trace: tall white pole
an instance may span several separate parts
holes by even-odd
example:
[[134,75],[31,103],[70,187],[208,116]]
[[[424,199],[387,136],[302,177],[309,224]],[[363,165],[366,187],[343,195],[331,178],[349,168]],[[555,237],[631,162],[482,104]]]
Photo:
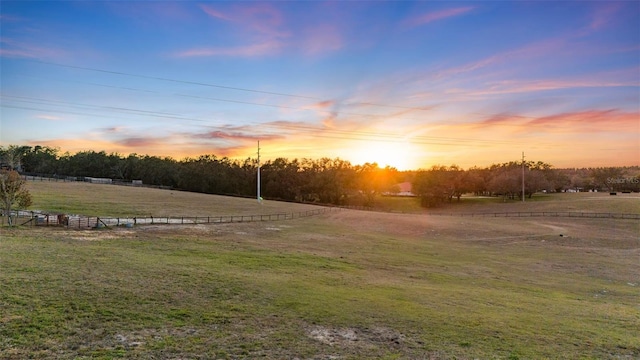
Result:
[[525,161],[524,150],[522,153],[522,200],[524,203],[525,199],[525,179],[524,181],[525,173]]
[[258,140],[258,145],[257,160],[258,164],[257,165],[257,198],[258,202],[261,202],[262,198],[261,197],[260,182],[261,184],[260,175],[260,147],[259,142]]

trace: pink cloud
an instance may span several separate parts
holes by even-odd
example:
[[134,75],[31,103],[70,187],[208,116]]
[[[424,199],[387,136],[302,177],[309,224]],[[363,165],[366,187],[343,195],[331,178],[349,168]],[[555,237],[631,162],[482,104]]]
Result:
[[615,21],[615,15],[620,8],[620,4],[611,2],[609,3],[602,3],[606,6],[599,6],[593,14],[589,28],[592,30],[598,30],[606,26]]
[[227,11],[222,11],[214,8],[208,5],[202,5],[201,8],[206,14],[214,18],[228,21],[234,25],[241,29],[248,29],[252,36],[265,36],[269,38],[278,37],[286,37],[290,36],[289,32],[282,30],[284,18],[281,12],[269,4],[265,3],[257,3],[250,7],[245,3],[238,6],[233,7]]
[[474,9],[474,7],[460,7],[456,8],[447,9],[433,12],[430,12],[410,18],[405,21],[405,24],[412,27],[424,25],[432,22],[448,18],[462,15]]
[[253,134],[249,134],[239,131],[229,131],[216,130],[203,133],[198,133],[191,136],[192,138],[199,139],[222,140],[254,141],[267,138],[272,139],[278,138],[280,137],[270,135],[266,136],[263,134],[258,135],[254,132]]
[[220,6],[201,5],[201,10],[211,18],[224,21],[234,35],[243,45],[222,48],[204,46],[183,51],[178,53],[177,57],[212,56],[231,56],[246,57],[270,55],[279,53],[286,48],[295,48],[305,55],[310,56],[317,56],[343,49],[345,43],[339,26],[327,23],[323,24],[308,24],[304,27],[294,32],[288,28],[285,16],[280,10],[268,3],[242,3],[224,7]]
[[[578,89],[599,88],[603,89],[621,87],[636,87],[639,79],[640,70],[638,66],[591,73],[563,78],[543,79],[511,79],[513,71],[506,71],[502,69],[494,71],[482,72],[473,75],[468,74],[464,77],[454,76],[461,68],[455,68],[443,70],[434,74],[414,76],[422,83],[427,79],[436,81],[443,80],[438,84],[442,90],[438,93],[431,94],[435,99],[440,95],[446,95],[446,101],[450,102],[457,101],[476,101],[480,99],[496,98],[501,95],[518,94],[567,89]],[[493,80],[497,78],[507,80]],[[443,76],[449,74],[448,78]]]
[[4,14],[0,14],[0,21],[5,22],[20,22],[24,20],[23,18],[17,16]]
[[276,40],[266,42],[249,45],[223,48],[209,47],[196,48],[180,52],[175,55],[178,57],[205,57],[218,56],[241,57],[249,57],[269,55],[277,53],[285,45]]
[[21,42],[6,38],[2,38],[0,41],[0,57],[27,58],[31,58],[46,59],[66,57],[67,53],[59,49],[37,46],[25,42]]
[[[371,130],[373,125],[370,122],[365,124],[347,119],[336,122],[332,116],[321,120],[320,124],[295,121],[274,121],[261,124],[262,128],[269,128],[274,129],[281,138],[293,141],[300,141],[304,142],[312,139],[323,138],[348,139],[361,136],[370,135],[377,136],[376,130]],[[361,133],[354,135],[354,131]],[[260,138],[264,138],[261,134]]]
[[325,25],[316,26],[307,30],[303,38],[301,39],[303,52],[308,55],[317,55],[335,51],[341,49],[344,45],[344,41],[339,30],[334,25],[323,24]]
[[[473,128],[484,128],[494,126],[514,126],[518,127],[523,126],[527,121],[533,118],[510,113],[498,113],[490,116],[478,123],[470,124],[471,126]],[[462,126],[467,126],[469,124],[465,124]]]
[[[625,81],[621,80],[603,79],[581,79],[551,80],[547,79],[531,81],[516,81],[512,80],[506,81],[501,81],[487,86],[486,90],[466,92],[467,95],[477,96],[509,94],[533,92],[565,89],[578,88],[598,88],[621,87],[637,86],[637,79],[632,78]],[[463,90],[459,92],[465,93]]]
[[224,20],[231,20],[225,14],[217,10],[210,6],[206,5],[201,5],[201,9],[207,14],[212,17]]
[[286,46],[285,39],[291,35],[283,28],[283,15],[269,4],[259,3],[250,7],[245,4],[233,6],[228,9],[223,10],[207,5],[200,5],[202,11],[212,18],[225,21],[236,30],[231,30],[245,44],[227,47],[203,46],[181,51],[174,55],[178,57],[212,57],[216,56],[239,57],[253,57],[277,54]]
[[[460,65],[444,68],[429,75],[430,79],[449,79],[456,76],[475,72],[479,74],[479,70],[490,68],[500,72],[513,71],[514,67],[521,66],[525,68],[530,66],[538,59],[548,59],[551,55],[557,63],[562,64],[567,58],[571,62],[577,56],[588,57],[601,55],[607,53],[630,52],[637,51],[638,46],[612,47],[591,46],[578,40],[588,35],[592,31],[576,30],[562,35],[533,42],[520,47],[500,52],[487,57]],[[628,84],[629,77],[619,81],[585,80],[587,81],[576,80],[560,81],[544,80],[535,84],[531,82],[525,87],[532,89],[536,87],[541,90],[546,87],[555,88],[572,87],[571,82],[579,87],[624,86],[619,84]]]
[[161,20],[165,23],[175,21],[181,22],[186,21],[190,21],[192,17],[190,11],[180,2],[161,1],[157,2],[147,2],[143,1],[131,2],[111,1],[103,3],[109,10],[119,16],[129,18],[139,22],[144,23],[146,19]]
[[506,62],[513,63],[524,60],[525,61],[546,56],[553,52],[557,57],[559,52],[566,48],[566,42],[574,35],[567,35],[554,38],[545,39],[541,41],[534,42],[518,48],[501,52],[491,56],[465,64],[442,70],[436,73],[435,78],[447,78],[451,76],[458,75],[506,63]]
[[563,113],[540,117],[524,116],[506,113],[494,115],[478,123],[461,125],[465,127],[471,126],[472,130],[480,128],[489,129],[496,127],[510,127],[514,132],[518,133],[543,132],[548,134],[555,133],[570,133],[574,134],[585,133],[594,133],[605,132],[612,130],[617,132],[624,131],[637,131],[640,126],[640,113],[634,112],[626,112],[614,109],[607,110],[589,110]]
[[59,121],[63,119],[61,117],[46,114],[42,114],[40,115],[36,115],[36,118],[51,121]]
[[165,143],[164,139],[149,137],[131,137],[129,138],[125,138],[116,142],[119,144],[131,148],[137,148],[141,147],[144,148],[148,147],[159,146]]
[[123,130],[126,128],[118,126],[112,126],[114,127],[109,127],[101,129],[104,132],[110,134],[115,134],[123,132]]
[[617,131],[638,129],[640,122],[640,113],[626,112],[610,109],[612,110],[590,110],[577,112],[565,113],[538,118],[528,122],[527,125],[540,126],[549,126],[555,129],[560,129],[568,131],[583,132],[599,132],[611,130]]
[[194,141],[193,134],[170,134],[164,137],[147,136],[137,137],[128,137],[112,141],[96,138],[69,138],[30,140],[26,143],[30,145],[42,145],[61,149],[73,153],[90,150],[97,151],[103,150],[109,153],[129,154],[134,153],[145,155],[164,157],[170,157],[176,159],[180,159],[188,157],[195,157],[205,154],[214,154],[218,156],[228,156],[246,159],[247,154],[255,153],[253,139],[249,142],[236,142],[232,144],[217,144],[215,139],[209,139],[203,138],[204,141]]
[[260,33],[274,37],[286,37],[290,36],[289,32],[279,29],[283,26],[284,18],[283,14],[272,6],[266,3],[258,3],[254,6],[243,6],[237,13],[239,16],[239,20],[244,26],[248,26]]
[[113,149],[113,143],[101,140],[80,138],[73,139],[65,138],[60,138],[58,139],[50,139],[46,140],[40,139],[32,139],[27,141],[27,144],[32,145],[37,145],[46,146],[54,148],[58,148],[64,151],[68,151],[71,153],[75,153],[81,151],[95,150],[97,149],[111,151],[118,151]]
[[324,110],[330,108],[336,104],[337,103],[333,100],[324,100],[326,101],[321,101],[305,107],[305,109]]

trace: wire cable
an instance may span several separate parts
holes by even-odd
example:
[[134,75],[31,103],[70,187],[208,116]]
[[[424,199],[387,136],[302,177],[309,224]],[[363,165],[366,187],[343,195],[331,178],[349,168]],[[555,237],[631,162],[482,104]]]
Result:
[[[161,81],[178,83],[223,89],[239,91],[256,93],[313,100],[322,101],[326,101],[326,99],[312,96],[260,90],[229,86],[216,84],[192,81],[175,79],[154,76],[135,74],[118,71],[107,70],[95,68],[56,63],[39,60],[30,59],[29,61],[49,65],[88,71],[98,72],[116,75],[134,77]],[[428,111],[430,107],[413,107],[393,105],[369,102],[353,102],[344,105],[365,105],[379,107],[413,110]]]

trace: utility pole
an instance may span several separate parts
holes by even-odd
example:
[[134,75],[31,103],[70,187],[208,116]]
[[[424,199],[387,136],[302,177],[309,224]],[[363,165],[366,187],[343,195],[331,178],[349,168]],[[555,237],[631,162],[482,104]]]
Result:
[[522,200],[524,203],[525,199],[525,179],[524,181],[525,173],[525,159],[524,150],[522,153]]
[[258,139],[257,158],[257,198],[258,202],[262,202],[260,186],[261,182],[260,175],[260,148],[259,141]]

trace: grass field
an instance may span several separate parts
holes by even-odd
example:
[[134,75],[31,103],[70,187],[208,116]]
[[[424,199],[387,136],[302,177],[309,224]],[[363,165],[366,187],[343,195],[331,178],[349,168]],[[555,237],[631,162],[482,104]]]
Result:
[[[2,228],[0,246],[0,358],[109,359],[113,358],[196,359],[226,358],[307,359],[633,359],[640,358],[640,228],[638,220],[543,218],[471,218],[439,215],[382,213],[345,210],[325,215],[288,221],[187,226],[148,226],[79,231],[60,228]],[[193,215],[278,212],[304,205],[211,196],[159,190],[83,184],[75,188],[61,183],[30,183],[35,208],[54,210],[67,206],[68,211],[101,215],[135,215],[145,213],[193,211]],[[520,203],[468,203],[467,207],[454,205],[446,211],[547,211],[640,212],[640,197],[610,197],[606,194],[562,194],[527,204],[537,210],[521,210]]]
[[266,201],[259,204],[256,199],[220,196],[151,188],[93,184],[81,182],[28,182],[28,188],[34,199],[34,204],[30,208],[55,213],[61,213],[111,217],[142,216],[154,215],[159,217],[170,216],[189,216],[265,214],[284,212],[302,211],[317,208],[317,206],[292,203]]

